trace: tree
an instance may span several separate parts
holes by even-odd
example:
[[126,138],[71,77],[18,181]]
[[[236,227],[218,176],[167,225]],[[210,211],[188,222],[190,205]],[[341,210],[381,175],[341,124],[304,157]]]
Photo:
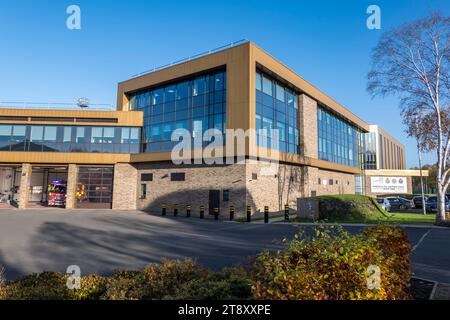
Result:
[[383,34],[373,51],[372,60],[372,69],[368,74],[368,83],[367,88],[373,97],[378,96],[397,95],[400,99],[400,107],[404,121],[409,127],[416,127],[420,129],[407,132],[418,140],[422,150],[432,150],[436,152],[437,159],[436,187],[438,195],[438,211],[436,217],[436,224],[446,224],[445,205],[445,192],[450,184],[450,133],[449,118],[450,108],[449,104],[450,92],[449,64],[450,56],[450,18],[435,13],[430,16],[388,31]]
[[412,136],[416,139],[418,156],[420,176],[420,181],[422,200],[422,204],[423,214],[426,214],[426,208],[425,201],[423,175],[421,159],[421,153],[424,149],[422,144],[420,142],[422,134],[421,135],[420,121],[420,117],[417,112],[410,113],[412,112],[408,112],[404,117],[404,122],[407,126],[407,130],[408,136]]

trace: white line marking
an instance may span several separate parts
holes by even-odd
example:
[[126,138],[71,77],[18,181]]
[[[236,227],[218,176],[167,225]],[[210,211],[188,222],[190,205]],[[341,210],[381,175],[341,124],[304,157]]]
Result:
[[435,296],[438,284],[438,282],[435,282],[431,293],[430,294],[429,300],[434,300],[434,296]]
[[427,235],[431,232],[431,229],[427,231],[419,240],[416,245],[414,245],[413,249],[412,247],[412,252],[414,252],[423,241]]

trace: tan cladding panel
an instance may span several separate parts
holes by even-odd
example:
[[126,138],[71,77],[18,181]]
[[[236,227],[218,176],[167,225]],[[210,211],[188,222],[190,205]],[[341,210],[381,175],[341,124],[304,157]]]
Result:
[[[369,131],[369,124],[364,121],[340,104],[301,77],[260,48],[252,43],[251,48],[251,59],[250,64],[253,69],[251,73],[251,80],[252,88],[255,88],[255,67],[257,63],[261,65],[276,74],[319,102],[327,106],[335,111],[364,130]],[[253,92],[252,96],[250,108],[254,108],[255,100],[255,95]]]
[[250,86],[249,81],[250,77],[249,54],[249,42],[241,45],[189,61],[135,78],[119,83],[118,87],[117,108],[126,112],[129,100],[128,94],[142,89],[151,87],[212,69],[225,66],[227,74],[227,127],[247,129],[249,126],[249,100]]
[[[378,126],[378,135],[382,135],[382,142],[383,168],[380,169],[406,169],[406,161],[405,146],[395,138]],[[379,155],[379,149],[378,152]]]
[[50,153],[46,152],[11,152],[0,152],[0,163],[4,163],[11,164],[16,163],[49,164],[66,164],[70,163],[79,164],[114,164],[120,162],[130,162],[130,154],[117,154],[95,153],[74,153],[54,152]]
[[33,124],[44,124],[85,125],[118,126],[137,126],[141,127],[143,124],[143,113],[141,112],[102,111],[86,110],[64,110],[30,109],[0,109],[0,116],[15,117],[24,117],[73,118],[113,119],[117,119],[117,123],[99,122],[88,122],[58,121],[30,121],[29,119],[19,120],[4,120],[0,119],[0,123],[12,123],[16,124],[20,123]]

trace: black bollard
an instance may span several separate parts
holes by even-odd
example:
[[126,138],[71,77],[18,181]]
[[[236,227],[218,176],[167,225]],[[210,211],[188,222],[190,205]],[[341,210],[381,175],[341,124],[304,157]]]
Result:
[[234,206],[230,206],[230,221],[233,221],[234,219],[235,212],[235,208]]
[[284,210],[284,217],[285,221],[289,221],[289,205],[285,205]]
[[251,222],[251,207],[249,206],[247,206],[246,211],[247,218],[247,222]]
[[162,216],[166,216],[166,212],[167,206],[168,205],[164,204],[162,206]]
[[202,204],[200,207],[200,219],[204,219],[204,214],[205,208]]
[[219,208],[215,208],[213,209],[214,215],[214,220],[218,220],[219,214]]
[[191,207],[192,206],[188,205],[186,207],[186,217],[188,217],[188,219],[191,215]]
[[268,223],[269,221],[269,208],[270,207],[266,206],[264,208],[264,223]]
[[173,215],[176,217],[178,214],[178,205],[176,204],[174,204],[174,208]]

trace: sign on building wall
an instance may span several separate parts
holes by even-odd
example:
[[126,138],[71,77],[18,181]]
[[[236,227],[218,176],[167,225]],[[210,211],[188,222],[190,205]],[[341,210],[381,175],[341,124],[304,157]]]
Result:
[[371,177],[371,193],[407,193],[407,177]]

